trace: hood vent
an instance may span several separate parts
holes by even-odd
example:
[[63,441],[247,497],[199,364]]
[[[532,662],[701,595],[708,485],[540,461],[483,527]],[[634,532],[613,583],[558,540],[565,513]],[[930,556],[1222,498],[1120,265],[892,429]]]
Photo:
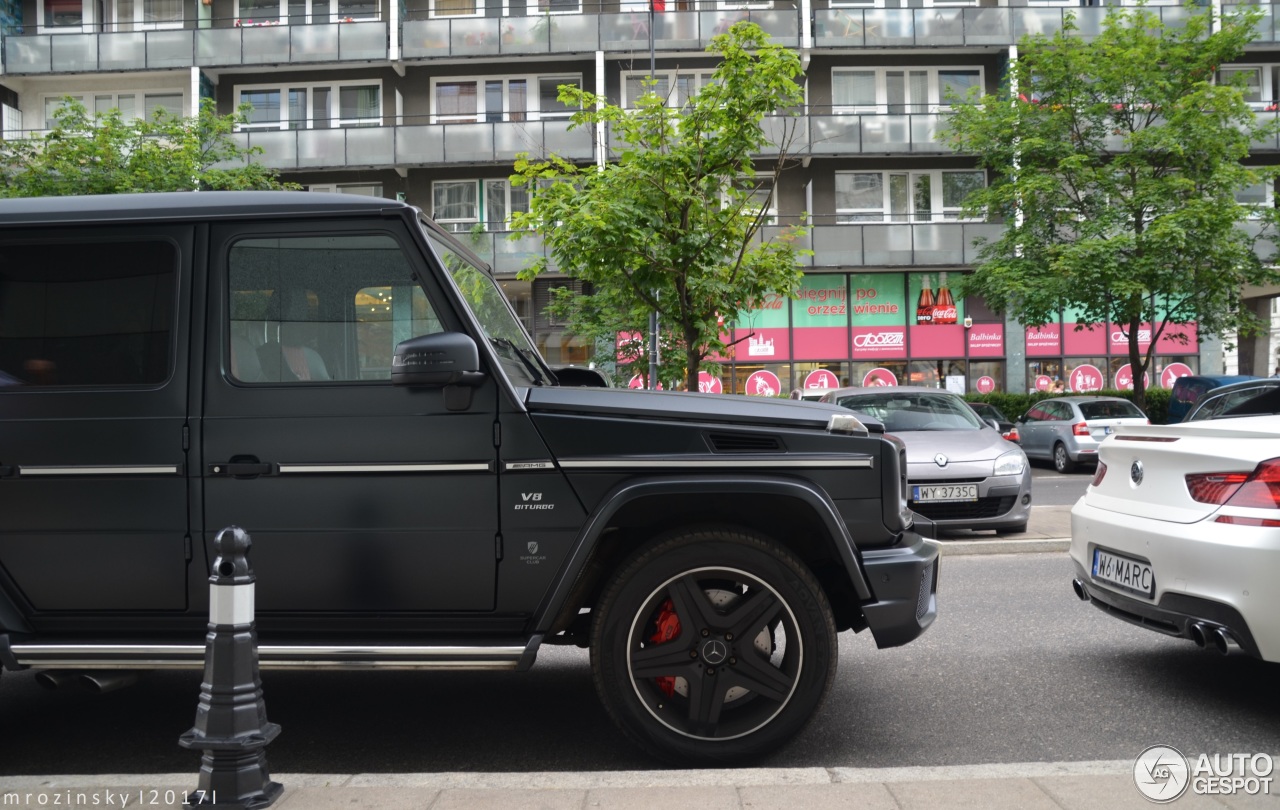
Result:
[[706,435],[713,452],[732,453],[778,452],[785,450],[778,438],[774,436],[751,434],[715,433]]

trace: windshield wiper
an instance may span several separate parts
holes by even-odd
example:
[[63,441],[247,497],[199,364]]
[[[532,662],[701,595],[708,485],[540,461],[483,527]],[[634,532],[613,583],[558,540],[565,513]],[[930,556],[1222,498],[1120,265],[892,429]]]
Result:
[[529,373],[533,383],[540,386],[550,384],[539,365],[535,363],[527,356],[526,351],[508,338],[490,337],[490,342],[500,349],[508,350],[505,354],[509,357],[514,354],[514,359],[519,360]]

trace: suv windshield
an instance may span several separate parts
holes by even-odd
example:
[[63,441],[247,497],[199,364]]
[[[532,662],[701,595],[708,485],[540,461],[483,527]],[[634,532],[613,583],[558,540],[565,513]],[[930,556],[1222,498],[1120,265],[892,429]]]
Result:
[[496,282],[486,270],[438,232],[429,221],[422,217],[420,223],[424,234],[437,253],[482,329],[484,336],[494,348],[509,379],[516,385],[523,386],[554,385],[554,379]]
[[1135,405],[1127,400],[1116,400],[1114,401],[1084,402],[1079,405],[1081,413],[1086,420],[1093,419],[1118,418],[1146,418],[1142,411]]
[[984,425],[965,401],[953,395],[942,393],[935,394],[929,393],[886,392],[882,393],[840,397],[838,405],[867,414],[883,423],[887,432],[942,430],[980,430]]

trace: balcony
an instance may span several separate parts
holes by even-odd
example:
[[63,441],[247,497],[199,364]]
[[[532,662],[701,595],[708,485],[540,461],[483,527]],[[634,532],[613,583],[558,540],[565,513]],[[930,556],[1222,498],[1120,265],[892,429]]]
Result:
[[260,147],[263,151],[254,161],[281,171],[370,168],[410,168],[445,165],[512,163],[521,152],[544,157],[549,151],[571,160],[590,161],[594,159],[594,145],[591,130],[584,128],[569,130],[569,122],[562,120],[542,121],[430,124],[330,129],[255,130],[238,132],[234,137],[241,147]]

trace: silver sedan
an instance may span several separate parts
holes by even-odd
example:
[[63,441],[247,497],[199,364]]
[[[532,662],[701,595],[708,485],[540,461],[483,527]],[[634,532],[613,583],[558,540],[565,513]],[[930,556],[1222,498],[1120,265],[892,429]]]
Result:
[[854,410],[883,424],[886,432],[900,438],[906,446],[911,509],[934,521],[940,529],[993,529],[999,533],[1025,532],[1030,513],[1032,475],[1025,455],[1018,446],[1004,439],[996,427],[981,420],[959,395],[935,388],[905,387],[837,388],[823,396],[822,401]]

